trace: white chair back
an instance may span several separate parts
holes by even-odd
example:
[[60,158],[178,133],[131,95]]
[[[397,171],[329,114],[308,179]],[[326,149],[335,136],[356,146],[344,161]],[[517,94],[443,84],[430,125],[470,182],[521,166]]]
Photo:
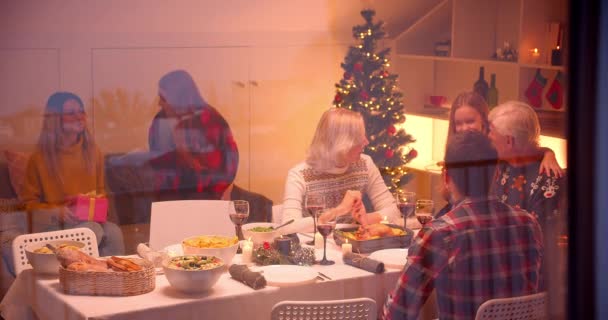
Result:
[[235,236],[235,228],[230,219],[228,212],[235,209],[230,209],[229,201],[215,200],[181,200],[179,201],[170,201],[156,202],[152,203],[151,211],[150,234],[150,247],[156,250],[160,250],[170,245],[180,243],[183,239],[191,236],[204,235],[214,235]]
[[95,257],[99,257],[98,247],[95,234],[91,229],[85,228],[75,228],[69,229],[55,231],[19,235],[12,240],[13,260],[15,271],[17,275],[23,270],[31,268],[26,256],[25,250],[28,245],[43,243],[59,240],[70,240],[82,242],[86,245],[82,250],[91,256]]
[[272,205],[272,221],[270,222],[277,223],[282,223],[283,214],[282,213],[283,209],[283,205],[282,204]]
[[479,307],[476,316],[476,320],[486,319],[499,320],[525,320],[523,319],[537,320],[546,319],[546,292],[531,295],[507,298],[492,299],[485,302]]
[[335,300],[325,301],[285,301],[275,304],[272,310],[271,316],[271,320],[289,320],[308,319],[312,320],[323,319],[342,319],[373,320],[377,319],[377,309],[376,302],[369,298],[358,298],[354,299]]

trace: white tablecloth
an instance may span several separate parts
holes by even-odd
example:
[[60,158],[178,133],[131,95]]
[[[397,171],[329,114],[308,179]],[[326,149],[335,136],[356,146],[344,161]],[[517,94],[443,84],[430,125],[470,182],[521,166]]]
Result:
[[232,279],[228,273],[224,274],[215,286],[205,294],[193,295],[183,294],[171,288],[164,275],[157,275],[155,290],[146,294],[128,297],[83,296],[67,295],[63,293],[57,278],[42,278],[28,269],[20,274],[0,305],[0,310],[6,319],[22,319],[29,305],[41,319],[200,319],[204,318],[229,319],[268,320],[273,304],[285,300],[325,300],[367,297],[374,299],[380,309],[389,291],[394,288],[401,270],[388,268],[384,274],[375,274],[343,264],[340,249],[328,240],[328,258],[337,262],[333,266],[315,265],[311,268],[322,272],[333,279],[292,287],[267,287],[257,291]]

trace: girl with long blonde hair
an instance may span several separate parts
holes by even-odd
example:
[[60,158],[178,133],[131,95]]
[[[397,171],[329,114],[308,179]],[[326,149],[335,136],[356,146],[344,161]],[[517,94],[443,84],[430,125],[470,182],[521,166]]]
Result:
[[85,110],[82,100],[75,94],[68,92],[57,92],[49,97],[44,113],[43,124],[36,149],[29,159],[22,192],[22,197],[32,218],[32,228],[34,232],[39,232],[80,227],[87,227],[95,232],[101,255],[123,254],[124,246],[121,230],[112,222],[99,223],[91,221],[78,221],[69,207],[70,199],[82,194],[93,193],[100,195],[105,194],[104,159],[87,127]]

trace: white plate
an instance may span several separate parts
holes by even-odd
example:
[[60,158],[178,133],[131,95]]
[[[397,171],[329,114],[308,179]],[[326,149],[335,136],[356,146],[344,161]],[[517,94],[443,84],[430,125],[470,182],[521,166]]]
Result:
[[361,225],[356,224],[352,224],[338,223],[335,228],[338,229],[353,228],[357,228]]
[[384,263],[386,267],[395,268],[403,268],[407,261],[408,249],[384,249],[382,250],[376,251],[370,254],[369,257],[370,258]]
[[271,265],[257,268],[257,271],[261,271],[268,285],[280,287],[292,286],[315,282],[318,275],[316,271],[310,267],[290,265]]
[[182,245],[180,244],[175,244],[165,247],[164,252],[170,257],[172,257],[184,255]]

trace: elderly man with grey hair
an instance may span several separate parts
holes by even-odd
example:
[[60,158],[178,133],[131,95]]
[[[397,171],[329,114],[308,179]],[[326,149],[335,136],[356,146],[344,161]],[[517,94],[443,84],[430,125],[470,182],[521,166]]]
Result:
[[501,163],[498,169],[497,177],[494,187],[497,195],[501,201],[509,205],[526,210],[536,217],[543,227],[557,215],[560,195],[563,191],[562,179],[539,173],[539,167],[542,160],[544,150],[539,147],[540,125],[536,112],[526,103],[515,101],[509,101],[498,106],[489,113],[490,129],[490,137],[496,147]]

